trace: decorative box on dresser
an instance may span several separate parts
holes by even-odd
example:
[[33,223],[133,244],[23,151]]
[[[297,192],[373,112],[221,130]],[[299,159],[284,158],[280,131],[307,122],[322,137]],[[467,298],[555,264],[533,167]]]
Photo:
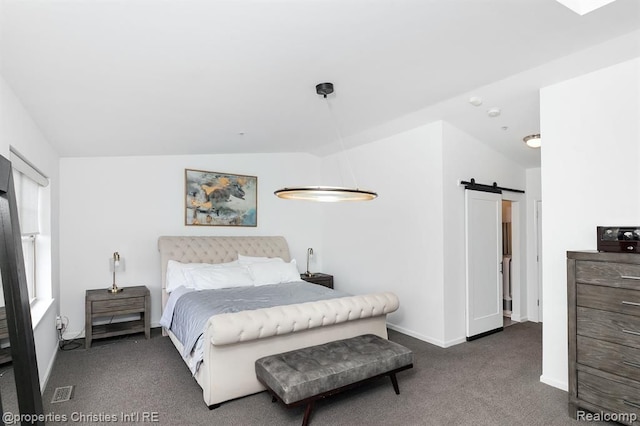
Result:
[[569,414],[576,419],[579,410],[598,414],[607,412],[608,419],[625,424],[640,425],[640,254],[625,253],[577,252],[567,252],[568,302],[569,395]]

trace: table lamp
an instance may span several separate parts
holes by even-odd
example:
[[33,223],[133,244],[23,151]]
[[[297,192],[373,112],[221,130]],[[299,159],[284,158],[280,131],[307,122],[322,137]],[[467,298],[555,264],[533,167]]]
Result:
[[305,275],[309,277],[313,276],[309,269],[310,257],[314,256],[313,255],[313,250],[312,248],[308,248],[307,253],[307,261],[306,266],[307,266]]
[[124,271],[125,267],[124,266],[124,259],[120,256],[118,252],[114,252],[112,257],[110,260],[110,269],[113,274],[113,282],[112,287],[108,290],[112,293],[117,293],[123,290],[116,285],[116,271]]

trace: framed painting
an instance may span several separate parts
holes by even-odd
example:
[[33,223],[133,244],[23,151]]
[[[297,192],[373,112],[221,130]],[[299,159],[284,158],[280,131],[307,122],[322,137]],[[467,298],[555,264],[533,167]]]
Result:
[[257,226],[257,177],[209,171],[185,169],[185,225],[192,226],[246,226],[253,227]]

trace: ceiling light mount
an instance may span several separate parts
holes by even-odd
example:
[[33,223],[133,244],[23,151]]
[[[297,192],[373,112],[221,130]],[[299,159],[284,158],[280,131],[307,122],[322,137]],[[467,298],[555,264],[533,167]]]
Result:
[[333,83],[327,82],[323,83],[321,83],[316,85],[316,92],[317,94],[322,96],[327,99],[327,95],[331,94],[334,92],[334,88]]
[[[350,171],[356,188],[337,187],[331,186],[308,186],[286,187],[275,191],[274,193],[277,197],[285,199],[327,202],[356,201],[367,201],[375,199],[378,195],[375,192],[358,188],[357,183],[349,164]],[[332,83],[326,82],[316,85],[316,93],[326,99],[328,95],[334,93],[334,87]],[[336,130],[343,152],[345,151],[341,136],[337,125]],[[327,99],[327,104],[331,114],[331,108]],[[349,163],[347,157],[347,165]]]
[[541,135],[539,134],[533,134],[527,136],[523,138],[523,140],[528,147],[533,148],[540,148],[541,146]]

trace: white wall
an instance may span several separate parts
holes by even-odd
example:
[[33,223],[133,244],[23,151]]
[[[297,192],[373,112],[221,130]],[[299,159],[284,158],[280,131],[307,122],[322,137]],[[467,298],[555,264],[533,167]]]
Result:
[[[503,187],[525,190],[525,170],[494,150],[448,123],[444,123],[444,146],[443,150],[444,170],[444,217],[443,228],[445,232],[444,238],[445,326],[445,344],[450,345],[464,341],[466,333],[465,320],[465,293],[466,289],[465,266],[465,205],[464,186],[458,186],[458,181],[474,178],[477,183],[490,184],[494,182]],[[514,313],[522,319],[526,319],[526,312],[523,312],[524,295],[514,293]],[[513,204],[514,219],[524,224],[526,220],[524,207]],[[504,191],[502,198],[517,201],[521,205],[525,204],[522,194]],[[524,238],[517,234],[514,226],[514,248],[518,246],[523,254],[526,250]],[[514,263],[512,273],[520,276],[521,283],[525,282],[525,264],[518,265]]]
[[[321,247],[320,208],[319,204],[278,199],[272,192],[284,186],[317,184],[320,159],[305,154],[239,154],[225,155],[83,158],[63,158],[60,162],[61,193],[60,198],[61,303],[61,315],[69,317],[69,326],[66,337],[84,335],[84,298],[86,289],[107,288],[113,283],[108,261],[114,251],[118,251],[125,259],[126,270],[115,277],[119,286],[144,285],[150,287],[152,304],[151,321],[156,327],[160,318],[161,293],[160,262],[156,239],[162,235],[284,235],[288,240],[292,256],[297,258],[300,271],[305,269],[306,247]],[[209,227],[184,225],[185,168],[258,176],[258,227]]]
[[541,132],[543,136],[542,159],[542,193],[544,198],[543,231],[543,368],[541,381],[567,390],[567,355],[566,250],[596,249],[596,225],[636,225],[640,216],[640,183],[638,163],[640,156],[640,58],[541,89]]
[[0,152],[5,158],[9,158],[9,149],[11,145],[16,149],[50,178],[49,194],[51,199],[51,223],[42,223],[41,239],[49,239],[51,248],[51,257],[50,272],[46,278],[51,282],[51,294],[45,294],[43,299],[38,301],[32,312],[32,320],[34,327],[34,336],[41,388],[43,389],[47,380],[57,353],[57,334],[55,328],[55,319],[59,305],[58,301],[60,288],[58,277],[58,202],[59,182],[58,175],[59,167],[57,155],[40,131],[37,125],[26,111],[4,79],[0,75]]
[[[323,159],[323,180],[329,184],[353,187],[344,160],[340,171],[336,166],[337,161],[348,156],[359,184],[362,188],[376,190],[380,196],[371,202],[327,204],[323,206],[324,226],[324,272],[334,274],[335,288],[355,294],[383,291],[394,291],[400,299],[400,309],[388,317],[391,326],[408,334],[436,344],[442,344],[443,336],[442,216],[442,123],[433,123]],[[345,176],[344,183],[338,179],[341,173]]]
[[[436,122],[328,157],[323,162],[323,178],[327,184],[352,186],[344,157],[349,158],[359,185],[379,192],[379,198],[368,203],[332,204],[324,206],[324,272],[333,274],[338,289],[357,294],[373,291],[394,291],[400,298],[400,309],[389,317],[390,327],[439,346],[445,347],[465,341],[464,207],[464,189],[456,183],[475,177],[480,183],[497,181],[502,186],[525,189],[525,170],[448,123]],[[521,208],[519,218],[524,224],[526,208]],[[519,271],[524,282],[526,269],[522,265]],[[510,194],[514,198],[525,204],[523,196]],[[518,246],[525,250],[523,235]],[[520,298],[526,304],[526,295]]]

